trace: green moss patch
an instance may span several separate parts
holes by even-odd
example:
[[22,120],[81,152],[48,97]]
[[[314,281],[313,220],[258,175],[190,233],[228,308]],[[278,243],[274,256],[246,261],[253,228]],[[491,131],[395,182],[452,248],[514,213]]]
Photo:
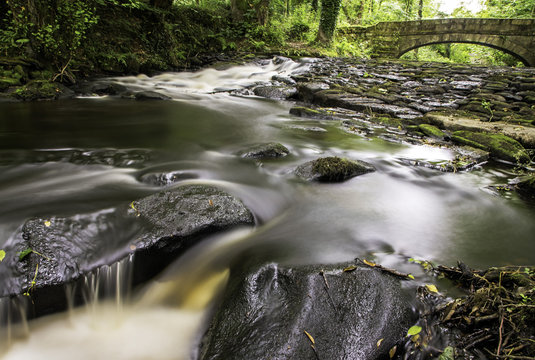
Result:
[[470,146],[488,151],[493,157],[504,160],[516,163],[523,164],[529,163],[530,159],[524,147],[517,141],[507,136],[500,134],[495,134],[479,132],[464,131],[457,131],[452,134],[452,140],[457,143]]
[[25,85],[17,89],[13,94],[14,97],[20,100],[26,101],[41,100],[52,100],[57,99],[61,97],[67,92],[72,92],[64,86],[58,83],[46,81],[47,80],[35,80],[29,82]]
[[443,131],[436,127],[432,125],[426,124],[420,124],[418,127],[419,131],[430,137],[438,139],[444,139],[445,135]]

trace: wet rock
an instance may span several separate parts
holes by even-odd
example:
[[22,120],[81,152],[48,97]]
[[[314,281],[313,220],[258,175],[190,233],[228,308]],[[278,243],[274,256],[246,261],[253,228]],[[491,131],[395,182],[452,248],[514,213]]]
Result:
[[281,86],[262,86],[256,87],[253,91],[255,95],[267,98],[274,99],[282,100],[291,98],[297,94],[297,90],[295,87]]
[[272,78],[272,80],[289,85],[293,86],[296,85],[296,81],[290,77],[289,76],[275,75]]
[[114,96],[123,94],[127,92],[127,88],[123,85],[112,82],[106,81],[95,81],[93,82],[83,82],[74,87],[74,91],[80,94],[85,95],[98,95],[100,96],[105,95],[109,95]]
[[155,246],[168,252],[183,248],[187,239],[195,234],[206,233],[211,233],[239,225],[250,225],[254,223],[253,216],[243,203],[231,195],[212,186],[202,185],[188,185],[168,191],[164,191],[133,202],[131,207],[142,221],[148,222],[150,231],[140,236],[140,241],[135,244],[137,248],[147,248]]
[[243,158],[256,159],[277,158],[286,156],[289,154],[289,150],[283,145],[279,143],[272,142],[270,143],[259,144],[244,150],[238,152],[237,154]]
[[430,85],[426,86],[422,86],[416,89],[418,93],[422,94],[426,94],[440,95],[445,93],[446,91],[439,85],[435,85],[433,86]]
[[524,198],[531,201],[535,201],[535,175],[531,174],[522,178],[516,185],[516,188],[519,194]]
[[290,109],[289,113],[296,116],[315,119],[326,119],[330,120],[335,118],[335,114],[331,111],[323,109],[316,109],[308,107],[299,106],[295,106]]
[[172,98],[166,95],[153,91],[142,91],[134,94],[134,98],[137,100],[171,100]]
[[25,101],[48,100],[66,99],[74,97],[74,92],[62,84],[45,80],[34,80],[27,83],[18,89],[11,95],[17,99]]
[[390,350],[403,339],[415,319],[411,306],[401,287],[399,280],[376,269],[356,267],[352,272],[342,271],[348,264],[321,266],[282,267],[273,263],[247,269],[233,269],[229,283],[208,329],[201,342],[199,358],[203,360],[218,359],[262,359],[268,357],[276,359],[388,359]]
[[[253,216],[240,200],[217,188],[206,185],[189,185],[154,194],[118,208],[67,217],[55,216],[48,218],[36,218],[28,220],[22,227],[20,235],[11,242],[8,253],[13,254],[7,262],[9,266],[0,268],[0,297],[29,291],[33,299],[35,316],[65,308],[64,285],[77,279],[100,266],[112,264],[131,253],[136,253],[133,280],[137,284],[154,276],[187,248],[194,244],[201,236],[237,226],[254,224]],[[34,250],[20,261],[14,254],[27,249]]]
[[495,134],[479,132],[466,131],[460,130],[462,131],[457,131],[452,134],[452,140],[457,143],[470,146],[488,151],[493,157],[504,160],[516,163],[529,163],[530,159],[526,151],[522,145],[515,140],[507,136],[500,134]]
[[140,177],[140,181],[147,184],[157,186],[166,186],[171,185],[183,180],[194,179],[200,177],[196,174],[191,172],[183,171],[175,171],[168,173],[152,173],[144,174]]
[[310,161],[301,165],[296,168],[295,173],[298,177],[308,181],[329,182],[341,182],[356,176],[362,175],[376,170],[372,165],[362,161],[353,160],[337,157],[326,157]]
[[441,140],[444,140],[445,136],[444,132],[438,128],[432,125],[426,124],[420,124],[419,127],[419,131],[420,131],[424,134],[430,137]]
[[402,122],[398,119],[393,118],[386,116],[374,116],[369,118],[370,121],[387,127],[397,128],[402,127]]
[[121,149],[106,148],[102,149],[77,149],[55,150],[15,150],[2,152],[0,159],[0,164],[4,165],[26,163],[65,162],[80,165],[104,165],[116,167],[128,168],[141,167],[146,165],[153,157],[156,151],[144,149]]
[[456,152],[455,158],[451,160],[433,161],[426,161],[414,159],[405,159],[407,158],[399,159],[404,163],[413,166],[423,167],[444,172],[452,172],[467,171],[471,170],[487,161],[489,158],[489,153],[482,150],[466,146],[451,149]]
[[298,93],[299,98],[303,99],[305,101],[312,101],[314,94],[320,91],[329,89],[329,85],[321,82],[300,82],[297,87]]

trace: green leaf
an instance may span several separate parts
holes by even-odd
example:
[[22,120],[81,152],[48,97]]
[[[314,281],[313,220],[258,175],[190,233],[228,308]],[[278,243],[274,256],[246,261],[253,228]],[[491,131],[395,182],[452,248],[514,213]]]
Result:
[[420,333],[422,329],[420,326],[415,325],[410,328],[409,329],[407,335],[408,336],[412,336],[416,335]]
[[33,252],[33,250],[29,248],[27,249],[26,249],[18,253],[19,257],[20,262],[21,261],[27,256],[31,253]]
[[0,262],[2,262],[5,257],[6,254],[4,250],[0,250]]
[[454,360],[454,349],[451,347],[446,347],[443,352],[439,357],[438,360]]

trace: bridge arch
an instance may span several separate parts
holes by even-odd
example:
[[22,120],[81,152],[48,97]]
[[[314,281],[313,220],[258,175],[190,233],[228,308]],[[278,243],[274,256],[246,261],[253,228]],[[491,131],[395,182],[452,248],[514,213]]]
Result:
[[451,34],[451,35],[437,39],[436,37],[423,37],[414,42],[402,42],[395,57],[398,58],[410,51],[418,48],[436,44],[453,43],[466,43],[484,46],[496,49],[504,52],[515,57],[526,66],[535,66],[535,64],[530,63],[530,52],[522,47],[514,44],[503,44],[503,40],[499,36],[488,37],[484,40],[470,39],[468,37],[461,34]]
[[501,50],[514,56],[528,66],[535,67],[535,19],[494,19],[472,18],[457,18],[453,19],[436,19],[409,21],[384,22],[368,27],[361,27],[357,26],[341,28],[339,31],[354,38],[358,41],[368,41],[372,50],[372,57],[392,57],[397,58],[411,50],[428,45],[443,43],[470,43],[482,45]]

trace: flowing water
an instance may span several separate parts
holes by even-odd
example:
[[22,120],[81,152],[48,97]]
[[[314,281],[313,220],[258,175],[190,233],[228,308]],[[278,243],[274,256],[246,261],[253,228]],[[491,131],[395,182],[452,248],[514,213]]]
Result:
[[[404,159],[435,161],[452,159],[454,155],[446,149],[389,142],[378,137],[366,138],[344,131],[339,121],[319,121],[294,117],[288,113],[292,103],[222,92],[269,80],[275,74],[303,71],[304,65],[288,62],[276,65],[272,63],[190,73],[165,74],[151,78],[140,76],[114,79],[134,90],[155,90],[172,97],[172,101],[139,101],[110,97],[77,98],[69,101],[0,104],[0,249],[12,242],[14,232],[31,216],[68,216],[112,208],[160,190],[143,180],[144,175],[161,172],[184,174],[186,181],[216,184],[243,200],[256,216],[259,226],[210,237],[184,255],[162,278],[131,295],[128,284],[131,258],[86,276],[87,306],[25,323],[24,306],[4,299],[0,301],[1,334],[7,341],[0,352],[6,359],[40,358],[45,359],[188,359],[213,296],[226,282],[229,264],[253,253],[261,260],[292,264],[338,262],[367,257],[388,266],[423,276],[417,266],[408,263],[410,257],[451,265],[460,259],[472,267],[535,264],[535,210],[513,195],[501,198],[486,190],[487,185],[503,184],[516,176],[511,167],[492,163],[469,172],[449,173],[407,165]],[[300,163],[329,154],[372,162],[378,171],[338,184],[309,184],[296,180],[291,171]],[[234,156],[235,152],[254,143],[277,141],[289,147],[292,155],[260,164]],[[114,230],[116,236],[131,236],[128,228]]]

